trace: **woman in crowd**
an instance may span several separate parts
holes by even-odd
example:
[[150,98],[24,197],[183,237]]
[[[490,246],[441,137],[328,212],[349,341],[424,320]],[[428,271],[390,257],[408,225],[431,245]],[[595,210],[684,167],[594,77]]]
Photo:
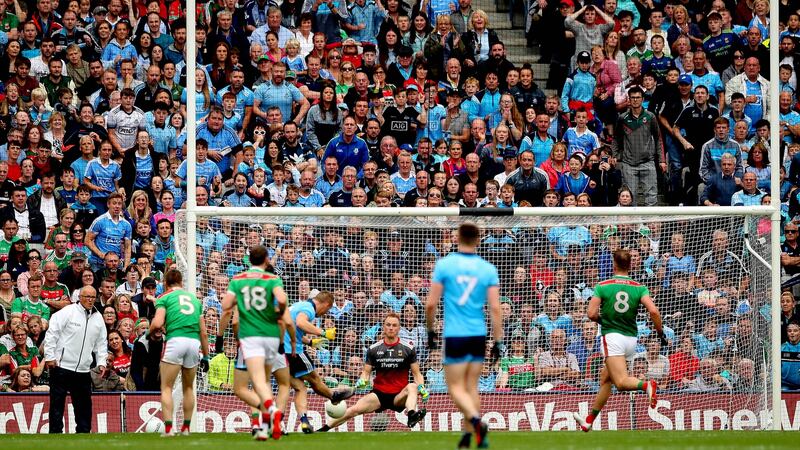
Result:
[[[141,283],[139,269],[136,264],[130,264],[125,270],[125,281],[117,287],[116,292],[118,296],[124,294],[130,296],[134,296],[141,292]],[[118,315],[125,313],[120,309],[119,305],[115,305],[118,310]],[[137,317],[131,317],[135,320]],[[127,301],[131,301],[129,297]]]
[[415,55],[415,61],[424,58],[424,51],[425,45],[430,35],[432,28],[428,16],[423,12],[419,12],[412,18],[413,28],[410,33],[408,43]]
[[597,80],[594,96],[593,105],[598,118],[605,126],[605,136],[610,139],[613,135],[613,128],[617,117],[614,99],[614,92],[621,81],[621,76],[620,71],[615,61],[607,58],[602,46],[593,46],[591,50],[592,65],[590,67],[590,72],[594,74]]
[[5,263],[6,270],[10,273],[15,287],[20,274],[28,270],[28,260],[27,241],[24,239],[20,239],[13,242],[9,251],[8,257]]
[[[196,98],[195,102],[196,120],[199,122],[203,122],[210,111],[211,106],[215,104],[215,94],[209,84],[205,70],[198,68],[195,71],[195,86]],[[187,95],[184,89],[180,99],[181,103],[180,110],[182,116],[186,118],[187,110]]]
[[37,347],[32,342],[28,335],[26,328],[20,324],[10,331],[14,345],[8,349],[12,360],[12,367],[16,368],[21,367],[26,367],[30,369],[34,377],[39,378],[42,374],[45,367],[43,362],[40,357],[41,355]]
[[472,26],[470,30],[462,33],[461,38],[465,46],[466,59],[462,62],[467,67],[472,67],[481,62],[488,60],[491,48],[495,43],[499,42],[499,38],[495,30],[489,28],[489,22],[488,15],[485,11],[478,9],[473,12],[470,21]]
[[104,323],[106,327],[107,333],[110,334],[116,328],[117,324],[117,312],[115,307],[111,304],[106,304],[102,309],[102,315]]
[[18,367],[13,373],[11,377],[11,383],[7,388],[3,389],[1,388],[6,386],[4,384],[0,389],[9,392],[49,392],[49,386],[45,385],[37,385],[34,381],[34,376],[32,370],[28,367]]
[[354,86],[355,74],[355,67],[352,62],[343,62],[341,66],[340,76],[337,81],[336,89],[337,103],[342,103],[347,92]]
[[121,379],[126,377],[131,365],[131,349],[126,343],[121,334],[117,331],[111,331],[108,335],[108,368],[114,371]]
[[212,84],[215,90],[219,90],[230,84],[230,75],[234,67],[231,61],[231,49],[229,44],[225,40],[217,42],[214,46],[210,63],[204,67],[209,75]]
[[444,202],[448,205],[453,203],[457,204],[461,198],[461,187],[460,183],[457,177],[453,176],[448,178],[446,185],[444,196]]
[[563,174],[568,172],[569,168],[566,159],[567,150],[566,145],[562,142],[558,142],[551,147],[550,157],[539,166],[548,175],[550,187],[554,189],[562,175]]
[[71,295],[71,301],[76,304],[79,300],[80,291],[83,287],[90,286],[94,286],[95,282],[95,275],[91,270],[87,268],[82,271],[80,280],[81,288],[74,290]]
[[610,31],[605,36],[603,44],[603,50],[606,59],[615,62],[619,72],[626,68],[626,54],[621,50],[619,33],[616,31]]
[[462,150],[463,144],[459,141],[455,140],[451,140],[449,148],[449,158],[441,164],[442,169],[449,179],[466,172],[466,164],[464,159],[462,156]]
[[27,322],[27,326],[28,336],[38,350],[41,355],[43,352],[43,345],[45,334],[44,325],[40,316],[33,315],[28,318]]
[[59,216],[59,222],[55,227],[51,229],[45,241],[45,249],[51,250],[54,248],[55,236],[62,233],[68,235],[70,229],[74,223],[75,219],[75,213],[73,210],[65,208],[60,211]]
[[63,113],[55,110],[50,116],[48,123],[48,130],[44,135],[45,141],[49,142],[51,146],[53,156],[58,159],[60,155],[63,158],[63,150],[64,140],[66,136],[66,128],[67,122]]
[[157,230],[157,223],[163,219],[166,219],[173,223],[174,223],[177,212],[174,201],[174,194],[168,190],[161,190],[159,197],[161,207],[158,213],[153,214],[151,221],[151,226],[153,230]]
[[401,45],[400,40],[400,32],[395,24],[388,21],[384,23],[389,25],[385,31],[382,30],[383,35],[382,39],[379,34],[378,45],[378,59],[381,66],[387,67],[396,61],[397,51]]
[[680,36],[686,36],[694,47],[700,47],[703,43],[702,41],[703,35],[697,24],[691,22],[691,18],[687,8],[680,4],[673,7],[673,22],[667,31],[667,42],[671,47]]
[[17,288],[21,295],[28,295],[28,280],[35,274],[42,275],[42,259],[41,254],[37,249],[32,249],[27,252],[27,257],[26,261],[27,265],[27,271],[20,273],[17,279]]
[[763,192],[770,194],[770,187],[771,169],[769,159],[769,151],[766,145],[762,142],[758,142],[750,148],[746,158],[747,166],[744,172],[751,172],[755,174],[758,182],[757,187]]
[[147,193],[143,190],[137,190],[132,193],[130,204],[124,213],[125,217],[134,229],[135,229],[137,222],[141,220],[150,220],[152,216],[152,212],[149,205]]
[[4,308],[7,313],[10,313],[13,300],[20,296],[15,287],[14,281],[10,272],[4,269],[5,270],[0,270],[0,305]]

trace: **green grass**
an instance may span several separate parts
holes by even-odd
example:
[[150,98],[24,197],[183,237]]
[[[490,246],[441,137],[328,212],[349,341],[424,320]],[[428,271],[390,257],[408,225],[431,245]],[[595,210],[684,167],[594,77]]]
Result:
[[[454,449],[459,437],[459,433],[431,432],[418,432],[410,433],[391,432],[387,433],[330,433],[309,435],[293,434],[284,437],[278,442],[254,442],[248,434],[195,434],[189,437],[162,438],[155,434],[51,435],[7,435],[0,438],[4,448],[12,449],[61,450],[103,449],[170,450],[230,450],[271,447],[292,450],[417,450]],[[614,431],[585,433],[564,431],[560,432],[498,432],[490,433],[491,448],[504,450],[529,449],[567,449],[586,450],[607,449],[611,450],[632,449],[653,450],[663,448],[687,450],[744,448],[751,449],[761,449],[798,448],[799,433],[793,432],[747,432],[725,431],[708,432],[664,431]]]

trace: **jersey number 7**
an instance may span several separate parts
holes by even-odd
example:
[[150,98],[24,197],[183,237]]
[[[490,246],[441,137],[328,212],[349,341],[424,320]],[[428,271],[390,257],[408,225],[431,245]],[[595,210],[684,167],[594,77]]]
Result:
[[478,282],[478,278],[473,276],[464,275],[460,275],[456,277],[456,282],[462,287],[463,291],[458,301],[458,305],[464,305],[467,303],[472,292],[475,288]]

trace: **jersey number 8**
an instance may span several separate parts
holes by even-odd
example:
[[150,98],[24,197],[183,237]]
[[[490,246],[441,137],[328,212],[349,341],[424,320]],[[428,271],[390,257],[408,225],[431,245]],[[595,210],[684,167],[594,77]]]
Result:
[[629,296],[627,292],[623,291],[619,291],[615,296],[616,300],[613,305],[614,309],[619,313],[623,313],[627,312],[630,307],[629,303]]
[[266,290],[262,287],[256,286],[245,286],[240,291],[243,297],[245,308],[248,310],[253,309],[257,311],[264,310],[267,306]]

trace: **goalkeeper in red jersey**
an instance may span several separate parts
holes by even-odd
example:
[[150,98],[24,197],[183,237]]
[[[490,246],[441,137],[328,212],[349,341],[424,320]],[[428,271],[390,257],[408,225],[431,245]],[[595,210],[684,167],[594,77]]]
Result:
[[[424,418],[427,412],[425,409],[417,409],[417,394],[421,396],[423,402],[427,402],[429,395],[416,356],[415,348],[399,339],[400,317],[394,313],[389,313],[383,321],[383,340],[374,344],[369,348],[363,370],[356,385],[356,389],[362,389],[369,385],[372,369],[377,373],[372,381],[373,390],[359,399],[355,405],[348,407],[344,415],[316,431],[324,432],[336,427],[356,416],[377,411],[390,410],[400,412],[407,410],[407,426],[412,428]],[[415,382],[408,383],[409,370]]]
[[660,313],[655,305],[647,287],[629,278],[631,256],[628,250],[622,249],[614,252],[613,256],[614,276],[607,280],[600,282],[595,288],[587,310],[588,318],[600,324],[602,337],[602,349],[605,360],[605,366],[600,373],[600,387],[591,411],[586,419],[577,413],[573,416],[583,431],[587,432],[591,430],[594,421],[606,403],[614,385],[618,391],[645,391],[651,408],[655,408],[657,403],[657,385],[655,380],[642,380],[628,375],[627,368],[627,360],[633,357],[636,349],[638,330],[636,320],[639,304],[644,305],[650,315],[657,333],[664,347],[668,345],[663,331]]

